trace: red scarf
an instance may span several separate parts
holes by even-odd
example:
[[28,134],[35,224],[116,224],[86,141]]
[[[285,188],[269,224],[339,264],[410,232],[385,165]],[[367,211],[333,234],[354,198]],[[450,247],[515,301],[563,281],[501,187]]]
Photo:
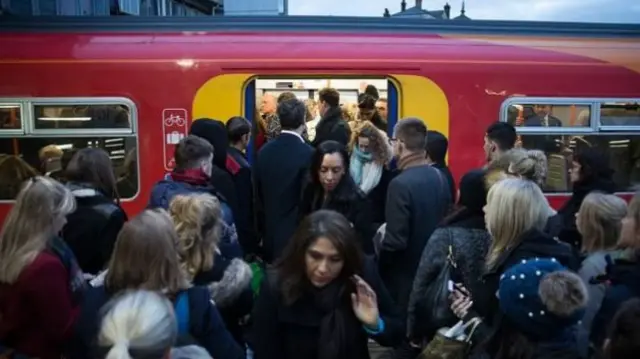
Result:
[[196,186],[208,186],[210,179],[205,173],[199,168],[197,169],[176,170],[170,174],[171,179],[176,182],[181,182]]

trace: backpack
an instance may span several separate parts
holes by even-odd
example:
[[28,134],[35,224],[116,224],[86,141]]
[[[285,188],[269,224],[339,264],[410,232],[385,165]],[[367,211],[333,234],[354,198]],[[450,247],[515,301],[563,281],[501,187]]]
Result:
[[[185,290],[178,295],[176,299],[176,303],[174,305],[174,309],[178,326],[178,338],[175,347],[180,347],[192,345],[198,345],[197,340],[190,334],[190,312],[188,291]],[[0,359],[4,359],[1,356]]]

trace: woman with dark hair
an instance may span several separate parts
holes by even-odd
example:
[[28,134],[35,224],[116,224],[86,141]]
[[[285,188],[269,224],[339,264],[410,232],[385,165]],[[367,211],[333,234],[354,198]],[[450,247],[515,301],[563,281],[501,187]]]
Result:
[[394,346],[400,343],[404,335],[403,323],[372,262],[365,259],[355,239],[356,235],[348,220],[336,211],[322,210],[305,217],[280,259],[264,280],[253,313],[253,325],[249,340],[255,359],[369,359],[367,343],[369,336],[383,346]]
[[574,155],[570,172],[570,177],[573,188],[573,195],[558,212],[558,214],[562,220],[562,228],[557,237],[562,241],[568,243],[577,251],[581,248],[582,238],[576,227],[576,215],[585,197],[591,192],[596,191],[610,194],[615,192],[615,184],[613,181],[613,171],[610,166],[608,155],[596,148],[587,148]]
[[375,106],[377,98],[367,93],[365,93],[358,96],[358,116],[357,121],[370,121],[377,128],[386,133],[387,131],[387,125],[382,118],[378,112]]
[[428,319],[423,318],[424,308],[419,304],[427,302],[425,297],[430,285],[439,285],[435,281],[449,257],[449,248],[451,247],[452,260],[456,267],[456,271],[451,279],[462,284],[473,292],[482,285],[481,278],[484,271],[485,258],[490,244],[491,239],[485,224],[483,208],[486,204],[487,192],[484,183],[485,170],[472,170],[463,176],[460,183],[459,199],[456,207],[450,215],[444,219],[442,224],[431,236],[424,249],[414,281],[408,309],[408,320],[409,336],[412,342],[417,345],[425,340],[429,340],[444,323],[429,323]]
[[311,160],[310,173],[310,180],[303,191],[300,209],[300,219],[317,210],[328,209],[334,210],[344,215],[353,225],[359,237],[363,250],[368,254],[373,254],[373,244],[372,240],[375,233],[370,206],[364,194],[356,185],[349,173],[350,169],[350,161],[346,148],[341,143],[334,141],[326,141],[317,146]]
[[63,237],[74,253],[83,272],[90,274],[96,274],[104,269],[110,257],[118,234],[127,219],[127,215],[120,206],[120,201],[115,174],[110,158],[106,151],[98,148],[85,148],[78,151],[70,161],[65,171],[68,182],[67,187],[76,199],[77,205],[76,210],[67,216],[67,223],[63,229]]

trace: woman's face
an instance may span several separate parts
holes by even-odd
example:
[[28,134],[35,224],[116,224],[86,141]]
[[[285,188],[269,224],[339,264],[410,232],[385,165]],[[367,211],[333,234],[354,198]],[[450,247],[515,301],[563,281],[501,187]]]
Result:
[[572,163],[572,167],[570,170],[570,179],[572,183],[578,182],[580,180],[581,174],[581,165],[577,162],[573,161]]
[[326,238],[320,237],[307,249],[305,257],[306,269],[306,273],[309,280],[314,286],[320,288],[326,286],[339,276],[344,265],[344,260],[333,244]]
[[345,166],[344,162],[340,153],[334,153],[330,154],[326,154],[324,157],[318,173],[319,179],[322,186],[325,191],[328,192],[332,191],[340,182],[343,176],[345,171],[344,166]]
[[622,219],[621,224],[621,231],[619,241],[619,245],[623,247],[630,248],[635,248],[640,247],[640,245],[637,240],[636,229],[636,224],[634,218],[628,215]]
[[361,152],[365,153],[369,153],[370,151],[370,142],[369,138],[365,137],[358,137],[358,147]]

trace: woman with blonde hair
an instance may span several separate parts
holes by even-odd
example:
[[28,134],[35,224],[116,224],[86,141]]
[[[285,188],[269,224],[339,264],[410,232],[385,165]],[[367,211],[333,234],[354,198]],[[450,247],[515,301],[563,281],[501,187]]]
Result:
[[577,261],[570,247],[545,234],[543,231],[548,218],[548,204],[541,190],[534,182],[521,179],[510,178],[500,181],[490,188],[487,198],[487,204],[484,209],[487,229],[492,239],[486,259],[486,267],[482,279],[484,285],[470,293],[464,288],[458,287],[452,294],[452,310],[461,318],[481,317],[484,323],[483,330],[476,331],[480,337],[476,342],[489,342],[485,349],[492,358],[496,354],[495,339],[487,328],[498,328],[503,319],[495,294],[498,289],[500,279],[504,272],[514,265],[535,258],[553,258],[569,268],[576,269]]
[[211,296],[219,310],[225,322],[226,326],[239,344],[243,345],[242,330],[240,323],[243,317],[250,313],[253,302],[253,294],[251,288],[252,271],[249,265],[240,258],[231,258],[224,255],[217,246],[220,238],[220,229],[222,225],[222,211],[219,200],[212,195],[201,193],[202,194],[179,195],[172,200],[169,210],[178,235],[177,246],[181,264],[193,284],[200,286],[207,286],[211,292]]
[[194,342],[204,347],[212,356],[222,358],[244,358],[244,352],[235,342],[226,329],[218,311],[211,301],[208,288],[191,286],[188,276],[182,269],[175,244],[179,241],[172,220],[166,211],[159,209],[144,211],[124,225],[116,241],[115,248],[102,284],[97,283],[87,293],[76,328],[73,352],[71,358],[85,358],[91,350],[95,340],[103,314],[100,310],[109,300],[127,291],[140,289],[160,292],[173,303],[178,314],[179,330],[178,335],[182,340]]
[[66,222],[66,216],[75,209],[75,201],[69,190],[53,179],[46,177],[33,177],[25,182],[14,204],[5,220],[0,236],[0,343],[27,356],[47,359],[60,358],[64,346],[72,331],[85,285],[84,279],[72,252],[57,235]]
[[605,283],[601,283],[596,279],[606,273],[607,261],[606,256],[618,258],[621,254],[616,249],[621,230],[621,222],[627,213],[627,205],[625,201],[617,196],[597,192],[593,192],[586,196],[576,216],[576,222],[577,228],[583,239],[581,251],[585,258],[578,273],[587,285],[589,296],[587,309],[582,322],[582,327],[579,344],[583,354],[587,354],[588,346],[588,335],[594,317],[599,309],[605,294],[606,287]]
[[379,130],[368,120],[359,124],[359,126],[353,131],[349,147],[351,153],[350,158],[350,174],[355,183],[364,194],[372,207],[372,221],[377,229],[385,221],[385,205],[387,194],[387,187],[393,176],[388,167],[392,157],[392,152],[386,134]]

